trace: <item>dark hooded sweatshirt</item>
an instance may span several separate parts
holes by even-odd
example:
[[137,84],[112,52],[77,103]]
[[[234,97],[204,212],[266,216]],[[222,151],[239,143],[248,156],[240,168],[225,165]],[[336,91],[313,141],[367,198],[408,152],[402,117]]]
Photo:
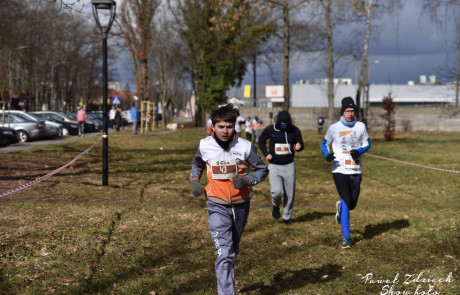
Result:
[[[269,154],[273,155],[270,163],[280,165],[288,164],[294,161],[295,146],[298,141],[301,145],[300,151],[304,150],[304,145],[300,130],[295,126],[292,123],[291,117],[288,111],[280,111],[276,118],[275,124],[271,125],[264,129],[261,135],[260,135],[258,143],[261,150],[265,157]],[[275,148],[276,144],[287,144],[289,145],[289,151],[288,151],[281,155],[275,153]],[[281,123],[287,123],[287,129],[283,132],[280,127]],[[266,144],[267,138],[269,141],[269,148],[267,152]]]

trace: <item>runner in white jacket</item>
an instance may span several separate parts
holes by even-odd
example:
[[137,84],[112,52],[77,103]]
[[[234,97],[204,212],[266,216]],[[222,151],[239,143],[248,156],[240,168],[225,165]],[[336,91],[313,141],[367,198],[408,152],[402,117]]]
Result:
[[[340,199],[336,204],[337,211],[336,216],[336,222],[342,225],[343,239],[342,248],[351,248],[349,212],[355,208],[360,194],[361,172],[362,165],[361,156],[364,153],[372,146],[364,123],[355,120],[356,105],[351,97],[346,97],[342,100],[341,115],[340,121],[333,124],[329,127],[321,146],[323,154],[328,162],[333,161],[332,170],[333,177]],[[332,145],[332,153],[329,145]]]
[[[214,244],[216,257],[215,268],[217,280],[218,294],[235,294],[234,271],[236,256],[239,250],[239,244],[249,214],[250,200],[253,195],[252,187],[265,179],[268,174],[267,167],[259,155],[256,148],[250,141],[240,138],[234,130],[237,114],[231,103],[212,111],[211,115],[212,123],[212,135],[201,140],[196,154],[192,161],[190,180],[193,195],[197,197],[204,193],[207,199],[208,219],[208,225],[212,242]],[[200,179],[205,169],[208,182],[205,188],[200,184]]]

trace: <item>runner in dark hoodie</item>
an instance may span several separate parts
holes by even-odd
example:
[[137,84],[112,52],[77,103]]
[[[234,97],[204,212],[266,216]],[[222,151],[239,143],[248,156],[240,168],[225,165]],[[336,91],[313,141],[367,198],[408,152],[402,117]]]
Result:
[[[280,207],[283,195],[284,196],[283,205],[283,212],[282,216],[284,224],[290,224],[295,194],[295,185],[296,179],[295,172],[294,153],[303,150],[304,146],[300,130],[292,124],[291,116],[288,111],[283,110],[276,116],[274,124],[264,129],[258,141],[259,147],[269,163],[269,178],[273,209],[272,214],[273,218],[280,219]],[[267,152],[266,144],[267,138],[269,141],[269,148]]]

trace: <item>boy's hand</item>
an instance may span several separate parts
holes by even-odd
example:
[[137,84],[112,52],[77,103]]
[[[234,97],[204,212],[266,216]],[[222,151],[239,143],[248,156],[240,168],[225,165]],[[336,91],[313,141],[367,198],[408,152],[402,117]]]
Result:
[[334,153],[331,153],[327,155],[326,160],[328,162],[330,162],[335,159]]
[[197,180],[192,180],[191,184],[192,188],[192,194],[194,197],[198,197],[199,196],[204,192],[203,187],[199,181]]
[[237,177],[233,178],[233,184],[235,189],[240,189],[244,187],[249,186],[249,178],[246,176],[242,176],[244,177]]
[[360,155],[359,151],[357,150],[351,150],[351,152],[350,153],[354,161],[358,160]]

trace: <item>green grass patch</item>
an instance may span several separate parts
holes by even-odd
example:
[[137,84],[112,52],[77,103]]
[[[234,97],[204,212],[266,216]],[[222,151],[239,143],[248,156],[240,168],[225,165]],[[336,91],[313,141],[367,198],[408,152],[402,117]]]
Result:
[[[102,147],[101,143],[67,169],[32,187],[0,199],[0,294],[217,294],[213,248],[208,234],[206,205],[203,197],[193,198],[188,181],[192,158],[205,131],[201,129],[185,129],[169,134],[131,136],[129,131],[109,134],[109,186],[102,186]],[[350,250],[341,250],[341,229],[335,222],[335,203],[338,199],[329,164],[321,156],[320,146],[323,136],[311,131],[304,131],[305,151],[296,154],[297,186],[292,225],[288,226],[272,219],[268,179],[255,187],[248,223],[242,238],[241,251],[237,258],[236,283],[239,294],[412,294],[432,291],[426,294],[460,294],[459,261],[460,230],[459,223],[460,175],[411,166],[369,157],[363,159],[363,179],[358,207],[351,214],[351,232],[355,246]],[[394,142],[386,142],[380,133],[371,134],[372,146],[368,153],[440,168],[460,171],[460,136],[446,135],[398,134]],[[89,137],[70,143],[48,146],[13,154],[3,154],[0,163],[0,193],[15,188],[66,164],[98,139]],[[442,282],[451,274],[452,281]],[[385,279],[396,283],[384,283]]]

